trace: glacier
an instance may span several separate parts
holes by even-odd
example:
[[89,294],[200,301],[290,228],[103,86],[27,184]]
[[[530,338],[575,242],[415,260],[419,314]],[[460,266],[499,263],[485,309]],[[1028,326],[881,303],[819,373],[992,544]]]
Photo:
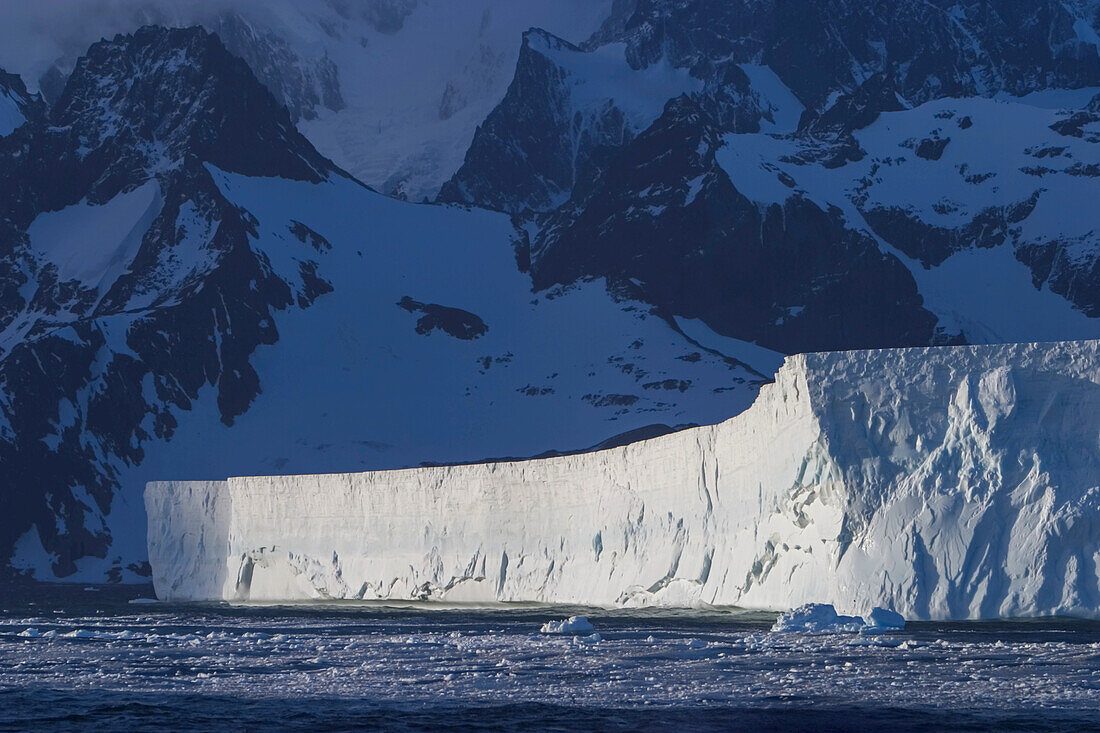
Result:
[[236,477],[216,482],[151,482],[146,489],[149,553],[157,596],[163,600],[434,599],[453,601],[531,601],[612,606],[714,604],[784,611],[807,603],[831,603],[839,613],[864,614],[876,606],[895,610],[908,619],[967,619],[1056,615],[1100,616],[1100,341],[1061,342],[815,353],[790,356],[748,410],[720,424],[690,429],[605,451],[535,460],[326,475]]

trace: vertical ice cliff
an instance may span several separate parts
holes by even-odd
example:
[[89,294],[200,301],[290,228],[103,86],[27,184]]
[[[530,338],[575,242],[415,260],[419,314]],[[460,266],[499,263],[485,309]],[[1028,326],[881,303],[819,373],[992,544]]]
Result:
[[231,478],[223,483],[153,482],[146,490],[150,557],[158,594],[163,599],[277,600],[307,598],[414,598],[528,600],[598,604],[725,604],[783,610],[807,602],[831,602],[843,613],[887,605],[912,618],[977,618],[1064,614],[1100,617],[1100,341],[816,353],[790,357],[749,410],[725,422],[596,453],[529,461],[332,475]]

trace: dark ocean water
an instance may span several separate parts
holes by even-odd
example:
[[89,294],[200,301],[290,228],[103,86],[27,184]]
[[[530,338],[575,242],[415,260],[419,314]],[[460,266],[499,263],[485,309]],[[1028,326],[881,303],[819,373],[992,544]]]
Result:
[[[150,588],[50,586],[0,590],[0,730],[221,730],[740,730],[905,731],[1100,730],[1100,623],[1062,619],[1040,621],[912,624],[904,631],[883,635],[770,633],[774,615],[727,610],[604,610],[526,605],[483,607],[335,603],[274,607],[211,605],[132,604],[132,598],[152,595]],[[600,639],[539,634],[542,623],[580,613],[592,619]]]

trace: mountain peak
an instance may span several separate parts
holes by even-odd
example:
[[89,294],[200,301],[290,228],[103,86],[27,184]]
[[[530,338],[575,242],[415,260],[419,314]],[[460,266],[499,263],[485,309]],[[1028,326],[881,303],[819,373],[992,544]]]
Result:
[[243,61],[229,53],[218,37],[198,27],[170,29],[149,25],[132,33],[94,44],[75,68],[49,117],[53,126],[70,132],[82,158],[99,151],[141,155],[146,166],[173,168],[189,155],[224,169],[240,173],[317,181],[333,168],[296,131],[285,108],[278,104]]

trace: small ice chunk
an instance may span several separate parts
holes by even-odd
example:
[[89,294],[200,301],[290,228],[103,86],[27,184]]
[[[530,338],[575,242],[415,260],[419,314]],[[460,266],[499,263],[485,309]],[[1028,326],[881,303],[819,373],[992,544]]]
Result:
[[852,633],[860,631],[864,625],[863,621],[860,617],[838,615],[834,607],[830,604],[806,604],[781,614],[772,627],[773,632],[836,633]]
[[879,607],[874,607],[864,618],[865,625],[870,629],[881,630],[893,629],[898,630],[905,628],[905,620],[903,616],[891,610]]
[[701,649],[707,647],[706,642],[698,639],[692,639],[688,640],[686,644],[688,648],[695,649]]
[[92,639],[96,637],[95,633],[91,631],[79,629],[62,635],[67,638],[88,639]]
[[128,601],[128,603],[134,605],[149,604],[153,604],[158,603],[158,599],[148,598],[136,598]]
[[591,635],[595,631],[594,627],[586,617],[580,616],[574,616],[562,621],[549,621],[541,627],[541,632],[545,634],[576,635]]

